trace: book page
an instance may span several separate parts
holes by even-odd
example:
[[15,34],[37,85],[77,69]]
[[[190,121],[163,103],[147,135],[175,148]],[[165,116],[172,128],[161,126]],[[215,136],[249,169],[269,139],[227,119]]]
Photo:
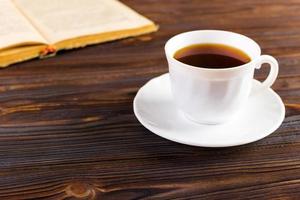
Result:
[[145,26],[154,25],[153,22],[140,15],[117,0],[13,0],[15,4],[19,7],[43,35],[49,41],[53,44],[64,40],[78,37],[88,35],[110,32],[144,27]]
[[0,0],[0,25],[1,23],[0,30],[0,49],[10,47],[16,45],[21,45],[39,43],[46,43],[46,41],[37,31],[23,15],[18,10],[11,1],[7,0]]

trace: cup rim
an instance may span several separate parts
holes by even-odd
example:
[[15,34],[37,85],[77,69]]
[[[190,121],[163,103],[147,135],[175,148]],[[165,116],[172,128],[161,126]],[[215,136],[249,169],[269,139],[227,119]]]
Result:
[[[252,39],[242,34],[230,31],[221,30],[211,29],[205,29],[203,30],[198,30],[183,32],[175,35],[169,39],[168,40],[165,44],[164,48],[166,55],[169,59],[172,59],[172,61],[178,64],[180,64],[186,67],[198,70],[209,71],[213,72],[220,71],[229,71],[238,70],[256,62],[256,61],[259,57],[261,54],[261,49],[257,42],[256,42]],[[255,58],[251,59],[251,61],[239,66],[232,67],[228,68],[210,68],[198,67],[191,65],[189,65],[175,59],[173,55],[169,55],[171,54],[167,51],[168,44],[169,46],[172,41],[172,40],[185,34],[193,33],[197,33],[198,32],[210,32],[227,33],[236,35],[240,37],[242,37],[250,41],[255,45],[257,50],[258,50],[258,56]]]

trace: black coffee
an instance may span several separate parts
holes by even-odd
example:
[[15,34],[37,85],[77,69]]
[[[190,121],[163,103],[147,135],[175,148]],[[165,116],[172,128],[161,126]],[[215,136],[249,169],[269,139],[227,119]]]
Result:
[[240,50],[234,47],[226,45],[220,44],[212,44],[208,43],[206,44],[197,44],[188,46],[183,48],[179,50],[174,54],[174,58],[183,63],[194,66],[204,68],[229,68],[238,66],[242,65],[251,61],[251,58],[247,54]]

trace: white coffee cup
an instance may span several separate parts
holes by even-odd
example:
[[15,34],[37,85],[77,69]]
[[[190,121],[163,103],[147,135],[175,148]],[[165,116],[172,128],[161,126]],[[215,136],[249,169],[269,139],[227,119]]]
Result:
[[[189,119],[196,122],[204,124],[217,124],[226,122],[235,117],[245,104],[249,96],[252,86],[253,78],[255,69],[259,69],[264,62],[270,64],[270,73],[264,82],[262,82],[263,88],[271,87],[278,75],[278,62],[272,57],[268,55],[261,55],[261,50],[258,44],[250,38],[240,34],[226,31],[214,30],[199,30],[183,33],[175,36],[168,40],[165,46],[165,51],[168,63],[171,82],[171,87],[174,99],[177,106],[185,115]],[[251,61],[243,65],[237,67],[218,69],[197,67],[185,64],[175,59],[174,55],[176,51],[184,47],[195,44],[200,44],[202,43],[210,43],[223,44],[238,48],[247,54],[251,59]]]

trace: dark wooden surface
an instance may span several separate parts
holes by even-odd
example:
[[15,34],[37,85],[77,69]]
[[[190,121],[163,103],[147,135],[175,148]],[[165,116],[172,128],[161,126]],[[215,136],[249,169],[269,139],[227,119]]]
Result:
[[[15,65],[0,71],[0,199],[145,199],[300,199],[300,193],[300,11],[300,0],[253,0],[249,1],[183,0],[164,1],[160,0],[123,0],[127,4],[155,21],[161,26],[157,33],[61,53],[56,57],[43,60],[35,60]],[[275,56],[280,61],[280,75],[273,88],[283,99],[286,106],[287,114],[283,124],[274,134],[260,141],[239,147],[214,149],[193,147],[179,144],[160,138],[147,130],[138,122],[133,113],[132,102],[137,90],[148,80],[167,71],[163,48],[165,41],[175,34],[196,29],[222,29],[239,32],[255,39],[262,47],[263,53]],[[256,74],[257,79],[264,78],[267,72],[267,67]]]

